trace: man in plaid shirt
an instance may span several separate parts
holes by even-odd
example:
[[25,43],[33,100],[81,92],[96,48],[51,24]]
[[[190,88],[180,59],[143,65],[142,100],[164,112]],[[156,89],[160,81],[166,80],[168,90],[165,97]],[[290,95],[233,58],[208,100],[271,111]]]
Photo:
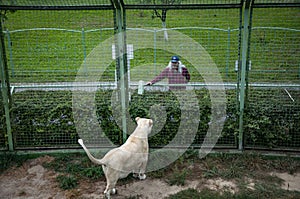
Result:
[[[156,77],[152,80],[146,83],[146,85],[150,85],[154,84],[159,81],[160,81],[165,78],[168,78],[168,83],[171,84],[184,84],[188,83],[190,79],[190,75],[187,69],[181,62],[178,56],[172,56],[172,57],[167,67]],[[186,86],[180,86],[182,85],[178,86],[169,86],[170,91],[171,90],[186,89]]]

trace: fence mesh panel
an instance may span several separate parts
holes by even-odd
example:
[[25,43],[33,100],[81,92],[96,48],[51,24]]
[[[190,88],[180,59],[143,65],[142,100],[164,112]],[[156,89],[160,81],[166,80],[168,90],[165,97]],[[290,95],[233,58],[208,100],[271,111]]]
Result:
[[[246,122],[246,146],[253,147],[262,147],[267,146],[271,148],[296,148],[299,138],[299,122],[300,116],[299,112],[300,106],[299,96],[300,94],[299,85],[300,71],[299,71],[300,27],[299,9],[295,8],[261,8],[253,10],[253,22],[251,31],[250,52],[250,57],[251,63],[249,77],[250,88],[248,97],[249,101]],[[271,15],[277,19],[276,21],[272,20]]]
[[55,7],[60,6],[87,6],[100,5],[104,6],[107,5],[111,5],[111,2],[107,0],[72,0],[64,1],[54,0],[56,1],[38,0],[34,1],[30,0],[16,1],[7,0],[3,0],[1,3],[1,5],[12,6],[26,6],[30,7],[45,6],[51,6]]
[[[75,82],[78,70],[85,67],[85,60],[89,53],[102,42],[113,35],[112,11],[20,11],[8,14],[8,19],[5,23],[6,48],[8,53],[8,60],[10,77],[13,87],[13,99],[12,116],[13,118],[12,129],[14,133],[15,148],[42,147],[71,147],[77,145],[78,136],[74,124],[72,113],[72,82]],[[111,59],[111,53],[107,55],[99,53],[99,56],[107,56]],[[99,70],[94,70],[89,72],[97,74]],[[101,61],[99,65],[101,68]]]
[[[35,82],[45,82],[74,81],[78,68],[82,65],[85,58],[90,51],[102,41],[113,35],[113,23],[111,19],[111,11],[101,11],[102,15],[108,17],[101,18],[98,12],[92,11],[39,11],[18,11],[7,16],[13,18],[7,20],[5,25],[6,27],[7,49],[10,68],[11,82],[26,82],[30,83]],[[102,25],[105,29],[103,31]]]
[[268,87],[266,88],[251,88],[249,91],[249,103],[245,120],[246,146],[249,147],[263,148],[265,147],[274,148],[297,149],[300,137],[299,136],[299,97],[300,92],[299,89],[282,87],[283,88],[272,88]]
[[[85,139],[89,145],[111,147],[123,143],[122,104],[127,103],[128,136],[135,128],[134,117],[151,117],[154,121],[153,133],[149,139],[151,147],[184,147],[190,144],[200,148],[208,139],[209,144],[217,140],[216,147],[238,148],[239,92],[237,88],[241,41],[239,36],[243,32],[240,4],[240,0],[223,1],[195,0],[167,2],[125,0],[125,17],[126,41],[129,87],[124,98],[119,88],[123,85],[117,83],[117,75],[120,70],[116,58],[119,47],[117,41],[122,39],[122,33],[115,36],[117,19],[110,1],[90,1],[35,1],[19,1],[12,5],[10,1],[2,1],[1,6],[19,6],[18,9],[6,13],[3,28],[12,96],[11,118],[13,137],[16,149],[29,148],[67,148],[78,147],[77,140],[80,137]],[[279,0],[269,1],[255,1],[250,32],[248,86],[244,123],[245,147],[287,149],[299,150],[300,90],[299,86],[300,72],[299,58],[300,40],[299,8],[284,7]],[[190,73],[191,79],[185,91],[171,91],[166,79],[149,86],[145,86],[146,82],[152,80],[166,68],[172,55],[177,55]],[[2,149],[6,149],[7,144],[4,107],[1,103],[0,144]],[[218,113],[222,111],[223,100],[226,102],[226,115],[221,118]],[[162,9],[165,3],[172,5],[171,9]],[[211,130],[221,130],[221,134],[213,134]],[[160,5],[150,10],[146,6]],[[37,10],[44,6],[50,10]],[[292,4],[296,1],[285,1],[286,4]],[[196,7],[188,6],[196,3]],[[74,102],[79,103],[74,108]]]
[[[208,130],[210,120],[209,117],[211,108],[210,95],[205,85],[212,83],[222,83],[220,82],[214,82],[214,78],[207,78],[201,69],[205,68],[207,63],[203,61],[196,66],[189,61],[187,54],[192,54],[192,51],[198,51],[191,45],[186,50],[183,37],[187,37],[199,44],[210,56],[211,61],[215,64],[218,70],[209,74],[212,76],[220,75],[223,82],[232,83],[236,82],[235,62],[238,58],[239,22],[239,9],[222,9],[218,10],[167,10],[165,22],[162,18],[162,10],[130,10],[126,12],[127,20],[127,26],[131,31],[136,32],[134,37],[136,41],[139,34],[143,34],[143,42],[135,42],[134,49],[134,58],[130,60],[130,77],[131,81],[136,83],[141,80],[146,82],[155,78],[168,64],[172,55],[179,55],[183,64],[187,67],[191,75],[191,79],[190,84],[195,85],[193,89],[197,90],[196,94],[199,101],[200,113],[200,123],[198,131],[193,144],[198,147],[202,144]],[[167,118],[162,118],[166,123],[166,129],[162,129],[160,136],[167,137],[178,131],[178,126],[180,123],[180,111],[172,110],[167,111]],[[176,106],[176,103],[168,98],[172,98],[164,93],[166,89],[162,86],[156,88],[163,92],[150,92],[144,98],[152,103],[156,103],[164,109],[168,110],[168,107]],[[235,121],[234,117],[229,116],[225,127],[217,146],[236,146],[235,133],[231,126]],[[236,92],[235,87],[231,87],[226,90],[229,99],[226,99],[232,103],[227,107],[230,113],[235,114],[236,105],[234,101]],[[163,84],[167,82],[166,79],[156,84]],[[151,21],[143,26],[145,19]],[[203,57],[205,55],[198,54],[196,58]],[[135,107],[138,109],[146,109],[142,107]],[[127,35],[127,41],[131,41],[129,37]],[[187,104],[192,103],[188,99]],[[166,31],[161,30],[166,27]],[[172,116],[171,111],[175,111]],[[175,44],[178,40],[178,45]]]
[[0,149],[6,149],[6,140],[5,135],[6,129],[5,122],[6,122],[5,120],[5,116],[4,107],[2,95],[0,97],[1,101],[0,106],[1,107],[0,110],[0,116],[1,114],[0,121],[1,121],[0,126]]

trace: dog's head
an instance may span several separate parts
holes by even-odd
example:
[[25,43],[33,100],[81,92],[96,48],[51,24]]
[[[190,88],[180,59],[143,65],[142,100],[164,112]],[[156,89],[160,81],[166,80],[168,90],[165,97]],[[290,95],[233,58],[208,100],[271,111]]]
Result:
[[135,119],[137,123],[138,127],[145,128],[145,129],[149,129],[148,134],[150,133],[153,125],[153,120],[151,119],[136,117]]

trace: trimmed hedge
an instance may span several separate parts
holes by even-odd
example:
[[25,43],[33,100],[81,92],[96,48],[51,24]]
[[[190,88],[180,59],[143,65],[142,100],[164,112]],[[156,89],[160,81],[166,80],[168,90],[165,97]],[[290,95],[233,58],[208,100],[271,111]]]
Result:
[[[16,147],[64,147],[77,146],[77,140],[79,136],[77,135],[72,112],[72,91],[25,91],[23,92],[14,93],[14,102],[12,112],[12,130]],[[245,119],[244,123],[245,131],[245,140],[246,146],[263,147],[273,148],[276,147],[300,147],[299,135],[300,129],[300,106],[298,101],[292,104],[287,104],[283,101],[273,102],[271,104],[269,98],[261,98],[258,104],[250,101],[245,111]],[[138,95],[136,91],[132,93],[128,111],[132,120],[136,117],[152,117],[159,132],[149,138],[150,147],[160,147],[166,145],[175,137],[181,121],[181,115],[180,104],[175,96],[172,92],[146,91],[143,95]],[[113,108],[111,103],[112,95],[115,94],[112,90],[98,90],[96,94],[96,111],[98,119],[104,133],[113,143],[118,145],[122,143],[122,132],[113,113]],[[224,146],[237,147],[238,120],[239,116],[237,112],[236,95],[235,90],[227,90],[227,116],[223,130],[217,144],[220,146]],[[195,91],[198,100],[198,105],[200,109],[200,114],[198,130],[192,145],[200,146],[205,138],[209,125],[211,114],[211,105],[209,92],[205,89]],[[253,90],[250,94],[261,95],[266,91],[258,90]],[[188,107],[192,112],[194,107]],[[159,111],[155,114],[150,111]]]

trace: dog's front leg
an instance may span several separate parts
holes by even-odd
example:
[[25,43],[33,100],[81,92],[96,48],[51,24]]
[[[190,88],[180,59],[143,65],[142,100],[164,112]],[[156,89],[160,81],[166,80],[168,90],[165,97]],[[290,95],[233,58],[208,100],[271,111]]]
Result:
[[145,174],[147,163],[148,162],[142,162],[140,166],[140,170],[137,177],[141,180],[145,180],[146,178],[146,174]]

